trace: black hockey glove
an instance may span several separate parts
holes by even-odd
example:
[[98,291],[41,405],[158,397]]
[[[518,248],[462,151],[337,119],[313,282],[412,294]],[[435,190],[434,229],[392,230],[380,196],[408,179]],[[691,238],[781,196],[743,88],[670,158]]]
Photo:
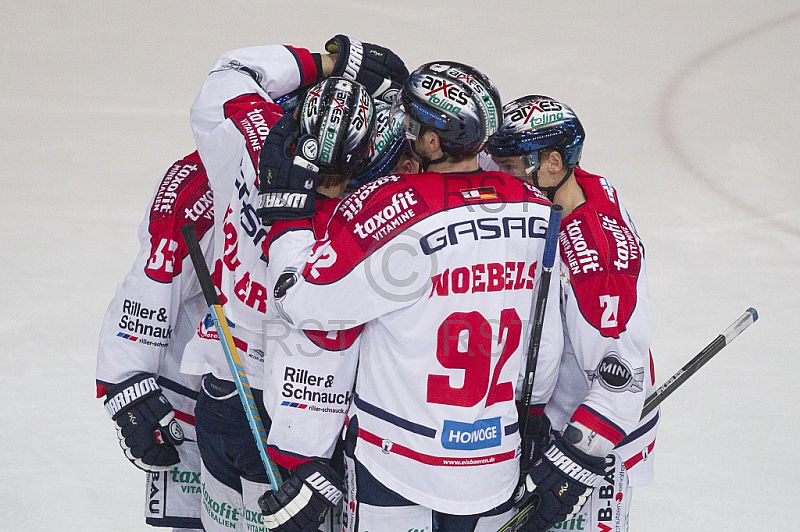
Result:
[[316,532],[323,521],[329,508],[336,506],[342,498],[344,488],[341,478],[328,466],[316,460],[302,464],[296,468],[293,475],[276,492],[268,491],[257,500],[264,514],[264,524],[271,532]]
[[176,447],[182,444],[184,439],[183,431],[175,418],[173,407],[163,394],[153,375],[142,373],[134,376],[118,384],[109,386],[104,405],[111,418],[116,422],[120,446],[130,461],[140,469],[151,472],[167,470],[180,461]]
[[541,456],[549,444],[551,436],[551,423],[546,415],[543,414],[539,415],[530,415],[527,420],[526,431],[522,438],[522,454],[520,458],[520,468],[523,474],[527,474],[531,467]]
[[521,480],[514,497],[514,506],[518,508],[525,506],[535,497],[539,498],[538,505],[529,520],[522,528],[525,532],[538,532],[546,530],[555,524],[567,520],[580,510],[596,486],[600,484],[605,474],[605,458],[591,456],[577,449],[560,434],[556,433],[553,440],[545,452],[532,466],[528,474]]
[[[298,140],[300,129],[298,123],[291,115],[287,114],[277,121],[269,132],[260,153],[259,162],[259,199],[257,212],[266,226],[277,220],[294,220],[312,217],[315,213],[316,194],[315,190],[318,180],[318,167],[313,163],[317,160],[319,144],[317,139],[311,135],[306,135]],[[292,144],[298,145],[292,154]]]
[[374,99],[391,103],[394,97],[398,93],[409,73],[402,59],[389,49],[381,46],[352,39],[344,35],[339,34],[330,39],[325,46],[326,52],[339,54],[331,76],[344,77],[364,85]]

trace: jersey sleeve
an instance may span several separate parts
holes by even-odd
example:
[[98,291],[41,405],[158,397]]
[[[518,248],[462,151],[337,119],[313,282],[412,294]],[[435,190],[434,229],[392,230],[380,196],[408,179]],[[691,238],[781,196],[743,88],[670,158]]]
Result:
[[569,275],[564,296],[565,320],[578,365],[587,380],[588,391],[571,417],[616,444],[637,427],[648,387],[652,385],[652,370],[649,350],[651,339],[650,304],[644,260],[644,248],[634,230],[626,212],[620,207],[615,211],[585,211],[574,214],[562,226],[561,240],[564,265]]
[[140,247],[132,268],[118,286],[103,318],[98,349],[96,374],[98,397],[104,395],[107,385],[120,382],[137,373],[144,372],[158,375],[164,359],[175,340],[175,330],[181,305],[199,295],[201,291],[179,228],[190,221],[194,224],[204,254],[210,257],[212,244],[213,200],[202,164],[196,152],[172,165],[160,182],[138,231]]
[[195,142],[207,168],[212,188],[219,197],[227,199],[232,190],[234,177],[225,174],[232,164],[237,164],[242,142],[246,143],[253,165],[257,168],[258,154],[275,115],[280,116],[284,113],[274,100],[299,88],[314,82],[321,74],[309,50],[280,45],[263,45],[226,52],[217,59],[201,87],[191,109],[190,118]]
[[[316,241],[310,229],[284,231],[277,223],[273,228],[274,238],[271,242],[270,255],[282,255],[292,262],[286,263],[276,285],[274,303],[278,314],[290,323],[306,329],[312,323],[324,330],[338,328],[340,323],[355,326],[411,305],[428,294],[431,265],[431,257],[420,251],[419,236],[412,230],[403,230],[430,210],[423,197],[413,186],[404,187],[396,185],[379,190],[367,201],[363,201],[354,216],[352,196],[342,202],[331,220],[324,238]],[[352,305],[354,293],[359,294],[359,305]],[[299,315],[309,324],[300,324]]]

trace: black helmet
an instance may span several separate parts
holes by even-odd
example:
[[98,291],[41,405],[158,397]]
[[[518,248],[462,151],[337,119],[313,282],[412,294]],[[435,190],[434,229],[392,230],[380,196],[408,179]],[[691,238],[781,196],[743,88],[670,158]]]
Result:
[[380,101],[376,101],[375,125],[365,168],[358,175],[353,177],[348,184],[348,189],[353,190],[370,181],[388,174],[396,167],[402,155],[409,152],[410,148],[409,142],[406,136],[403,111],[397,107]]
[[418,135],[420,124],[437,132],[441,140],[442,151],[452,156],[463,156],[477,154],[502,123],[502,105],[499,94],[494,85],[484,74],[469,66],[460,63],[447,61],[428,63],[418,68],[410,74],[403,86],[401,98],[405,112],[409,118],[409,134],[412,139]]
[[309,88],[303,101],[298,119],[300,123],[301,134],[312,134],[319,139],[319,155],[317,163],[321,173],[348,175],[356,174],[366,162],[374,121],[375,110],[372,98],[361,84],[339,77],[330,77]]
[[498,132],[492,136],[486,148],[492,155],[501,157],[514,156],[523,156],[527,172],[532,173],[539,169],[539,151],[549,148],[557,149],[568,167],[574,168],[580,161],[585,135],[582,125],[570,107],[547,96],[529,95],[510,102],[503,109],[504,121]]

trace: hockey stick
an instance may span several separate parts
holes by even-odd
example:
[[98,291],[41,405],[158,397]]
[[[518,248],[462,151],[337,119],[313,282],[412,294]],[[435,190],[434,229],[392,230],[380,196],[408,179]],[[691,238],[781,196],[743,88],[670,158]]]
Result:
[[520,421],[520,433],[524,439],[527,430],[528,414],[530,409],[536,368],[549,289],[550,279],[555,261],[562,211],[562,206],[555,204],[551,207],[548,225],[545,234],[545,245],[542,260],[542,270],[539,289],[536,300],[534,314],[533,329],[528,347],[525,378],[523,388],[522,409],[523,417]]
[[[758,319],[758,314],[755,308],[749,307],[747,311],[688,362],[645,400],[640,420],[648,414],[714,356],[718,353],[743,331]],[[530,515],[535,509],[538,503],[538,498],[524,507],[496,532],[516,532],[526,523]]]
[[691,376],[742,332],[759,318],[755,308],[751,307],[733,323],[671,377],[646,399],[640,420],[647,415]]
[[224,314],[196,235],[194,224],[189,223],[180,227],[203,292],[210,313],[214,323],[234,381],[263,464],[268,474],[273,492],[277,492],[282,482],[281,475],[277,467],[270,459],[266,452],[267,435],[258,411],[255,399]]

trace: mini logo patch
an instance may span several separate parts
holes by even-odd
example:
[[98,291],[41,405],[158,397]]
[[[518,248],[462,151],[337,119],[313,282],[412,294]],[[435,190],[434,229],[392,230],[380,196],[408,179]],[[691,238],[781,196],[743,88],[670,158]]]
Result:
[[615,392],[619,392],[630,391],[635,393],[643,390],[644,371],[643,367],[632,370],[628,364],[616,353],[610,351],[602,360],[596,369],[586,371],[588,377],[591,382],[598,378],[601,386],[610,391]]

